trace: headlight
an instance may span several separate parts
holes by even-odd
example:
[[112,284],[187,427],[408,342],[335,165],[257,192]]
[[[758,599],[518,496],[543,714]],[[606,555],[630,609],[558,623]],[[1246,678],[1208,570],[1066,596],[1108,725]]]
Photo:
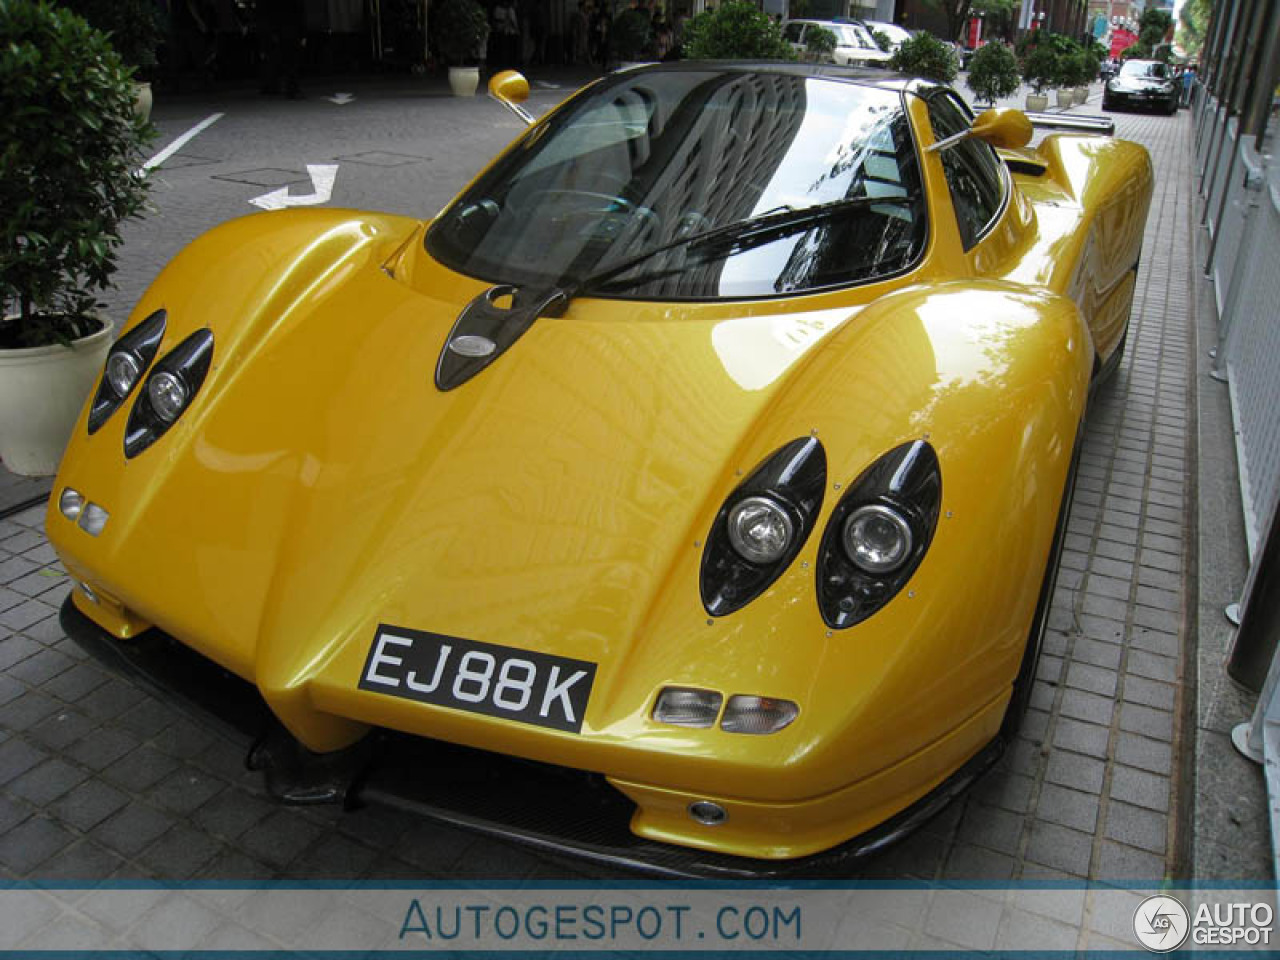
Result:
[[819,610],[828,626],[838,629],[848,628],[874,614],[903,588],[922,561],[934,534],[941,503],[941,477],[937,455],[927,442],[917,441],[899,446],[878,459],[855,480],[832,512],[818,552],[817,587]]
[[875,575],[890,573],[903,565],[910,555],[913,538],[909,522],[903,515],[892,507],[879,504],[870,504],[856,509],[845,522],[843,532],[843,545],[849,559],[863,571]]
[[748,497],[731,508],[727,520],[727,529],[730,543],[743,558],[754,563],[763,564],[774,563],[788,551],[793,535],[793,524],[785,509],[777,502],[767,497]]
[[135,457],[162,436],[189,406],[203,383],[211,364],[214,341],[213,333],[206,328],[190,335],[158,362],[131,411],[125,434],[124,451],[127,458]]
[[122,336],[112,347],[107,358],[102,379],[90,407],[88,418],[88,434],[93,435],[121,405],[130,394],[154,359],[164,335],[166,323],[166,311],[162,309],[154,312]]
[[826,457],[822,446],[815,437],[795,439],[770,455],[730,494],[718,512],[706,540],[700,573],[700,593],[706,611],[714,616],[724,616],[743,607],[769,587],[791,563],[814,528],[821,507],[826,480]]

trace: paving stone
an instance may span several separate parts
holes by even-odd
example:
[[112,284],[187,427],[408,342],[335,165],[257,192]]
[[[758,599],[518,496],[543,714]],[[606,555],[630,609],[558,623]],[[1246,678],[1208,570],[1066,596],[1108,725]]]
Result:
[[17,605],[4,610],[0,611],[0,629],[19,632],[48,617],[51,611],[50,607],[39,599],[29,599]]
[[1168,812],[1170,783],[1166,777],[1123,765],[1117,764],[1112,771],[1110,794],[1112,798],[1161,812]]
[[231,788],[218,794],[194,812],[191,817],[193,823],[209,833],[228,840],[233,840],[278,809],[280,805],[266,801]]
[[1123,764],[1159,774],[1169,775],[1172,771],[1172,749],[1169,743],[1154,741],[1138,735],[1127,733],[1120,733],[1117,739],[1116,754],[1115,760]]
[[96,779],[83,782],[52,804],[48,811],[62,821],[83,832],[87,832],[129,802],[128,796],[105,783]]
[[46,760],[48,754],[18,738],[11,738],[0,744],[0,785],[12,781]]
[[1044,779],[1052,783],[1096,793],[1101,791],[1106,764],[1097,759],[1061,750],[1054,750],[1049,757]]
[[175,821],[171,816],[140,802],[133,802],[118,813],[91,830],[91,835],[97,842],[127,857],[133,857],[170,829]]
[[0,706],[0,725],[12,731],[25,731],[42,722],[61,709],[60,703],[36,691],[29,689]]
[[[88,840],[81,840],[72,844],[39,866],[39,878],[43,881],[101,881],[110,877],[124,866],[124,860],[116,854]],[[53,949],[52,944],[42,936],[40,949]]]
[[191,877],[218,853],[220,845],[215,839],[184,824],[179,823],[159,838],[137,857],[138,861],[157,877],[172,879],[185,879]]
[[1035,782],[1033,778],[1011,770],[998,768],[988,773],[974,788],[973,792],[975,797],[984,803],[1017,813],[1026,813],[1030,808],[1031,798]]
[[1120,728],[1126,731],[1141,734],[1152,739],[1172,741],[1174,731],[1174,718],[1172,712],[1130,703],[1125,703],[1121,705]]
[[0,863],[21,877],[32,876],[39,866],[74,840],[73,835],[63,827],[42,816],[36,816],[26,820],[0,837]]
[[1068,689],[1063,692],[1060,709],[1061,715],[1070,718],[1103,725],[1110,725],[1115,707],[1113,698],[1100,696],[1077,689]]
[[1143,882],[1155,884],[1163,880],[1166,874],[1165,863],[1162,857],[1105,839],[1101,846],[1098,873],[1098,878]]
[[1127,671],[1146,678],[1171,683],[1177,682],[1178,664],[1176,658],[1161,656],[1139,650],[1132,650],[1129,654],[1126,666]]
[[[69,704],[75,704],[103,684],[109,679],[103,671],[94,665],[85,663],[78,663],[43,685],[44,692],[56,697]],[[64,659],[70,660],[65,655],[59,654]]]
[[140,744],[132,735],[111,727],[98,727],[70,748],[67,754],[81,764],[95,770],[102,770],[137,748]]
[[89,774],[57,758],[52,758],[8,783],[6,790],[13,795],[26,800],[36,806],[42,807],[61,796],[86,779]]
[[1137,704],[1166,711],[1173,711],[1175,704],[1175,687],[1169,684],[1157,682],[1135,675],[1126,676],[1122,696],[1127,703]]
[[353,880],[365,873],[377,858],[377,852],[340,834],[330,834],[321,837],[297,862],[295,869],[303,875],[320,879],[343,880]]
[[1035,814],[1039,819],[1091,834],[1096,830],[1099,805],[1098,796],[1094,793],[1087,793],[1045,782],[1041,788]]
[[183,766],[146,792],[147,799],[158,807],[180,814],[190,813],[203,804],[224,788],[223,782],[191,766]]
[[1053,746],[1103,759],[1109,756],[1110,731],[1108,727],[1076,720],[1066,717],[1060,717],[1054,727]]
[[1113,800],[1108,806],[1105,836],[1127,845],[1140,848],[1163,858],[1167,848],[1167,817],[1157,812]]
[[1068,686],[1110,698],[1114,696],[1117,685],[1117,676],[1114,671],[1089,664],[1073,662],[1068,669],[1066,682]]
[[161,780],[177,768],[179,761],[147,745],[143,745],[126,754],[103,769],[102,775],[116,785],[130,792],[141,792]]
[[103,721],[112,720],[141,700],[146,696],[142,691],[121,680],[112,679],[81,700],[77,705],[82,710],[89,715]]
[[277,868],[284,867],[301,855],[322,832],[318,827],[288,809],[280,809],[244,833],[240,838],[239,844],[249,855]]
[[1061,826],[1037,820],[1032,822],[1027,852],[1027,859],[1061,871],[1072,876],[1085,877],[1089,875],[1093,836]]

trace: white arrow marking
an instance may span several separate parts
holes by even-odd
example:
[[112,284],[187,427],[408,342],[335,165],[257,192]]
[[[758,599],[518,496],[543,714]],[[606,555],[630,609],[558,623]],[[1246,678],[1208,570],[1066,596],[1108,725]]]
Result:
[[140,169],[144,172],[159,166],[177,152],[197,135],[224,116],[224,113],[215,113],[206,118],[176,139],[144,163]]
[[328,201],[332,195],[338,169],[338,165],[318,165],[308,164],[307,169],[313,185],[313,193],[306,195],[290,195],[288,186],[251,199],[249,202],[265,210],[277,210],[292,206],[313,205],[322,204]]
[[324,98],[338,105],[344,105],[354,100],[356,96],[349,92],[337,92],[332,96]]

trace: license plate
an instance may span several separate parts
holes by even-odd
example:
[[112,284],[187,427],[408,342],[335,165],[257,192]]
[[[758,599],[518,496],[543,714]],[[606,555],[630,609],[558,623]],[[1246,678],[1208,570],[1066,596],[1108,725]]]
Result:
[[580,732],[596,669],[595,663],[388,625],[378,626],[358,686],[369,691],[575,733]]

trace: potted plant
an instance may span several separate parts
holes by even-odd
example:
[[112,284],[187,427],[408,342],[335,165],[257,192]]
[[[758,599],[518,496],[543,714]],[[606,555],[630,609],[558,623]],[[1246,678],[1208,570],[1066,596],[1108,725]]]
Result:
[[1031,87],[1033,92],[1026,97],[1026,109],[1033,112],[1046,110],[1049,102],[1044,90],[1055,83],[1060,70],[1058,54],[1047,45],[1037,44],[1028,47],[1022,58],[1021,76],[1023,81]]
[[990,41],[976,51],[970,61],[967,84],[979,101],[994,105],[997,100],[1016,94],[1020,84],[1017,58],[1010,47],[998,41]]
[[450,87],[455,96],[474,96],[479,83],[479,63],[483,56],[489,32],[488,22],[483,8],[473,0],[443,0],[432,9],[432,21],[438,51],[449,69]]
[[107,34],[110,42],[126,65],[134,68],[135,99],[136,109],[144,120],[149,119],[153,97],[150,78],[157,63],[156,51],[164,36],[164,26],[156,0],[59,0],[59,4],[84,18],[92,27]]
[[152,129],[135,114],[131,74],[105,36],[71,12],[41,0],[0,0],[0,157],[0,424],[0,458],[12,472],[30,475],[54,473],[81,407],[102,367],[111,340],[112,326],[96,312],[95,291],[106,288],[116,267],[120,222],[142,211],[147,185],[139,172],[140,150]]
[[927,32],[921,32],[902,42],[894,53],[889,65],[892,70],[921,77],[949,85],[953,82],[959,71],[959,64],[956,56],[947,44]]
[[650,18],[645,12],[638,9],[630,8],[623,10],[612,22],[609,33],[609,40],[613,55],[624,66],[633,65],[641,61],[652,37]]
[[683,56],[689,59],[760,59],[795,60],[796,56],[789,43],[783,39],[780,26],[750,0],[727,0],[715,9],[702,12],[687,23],[684,36]]

